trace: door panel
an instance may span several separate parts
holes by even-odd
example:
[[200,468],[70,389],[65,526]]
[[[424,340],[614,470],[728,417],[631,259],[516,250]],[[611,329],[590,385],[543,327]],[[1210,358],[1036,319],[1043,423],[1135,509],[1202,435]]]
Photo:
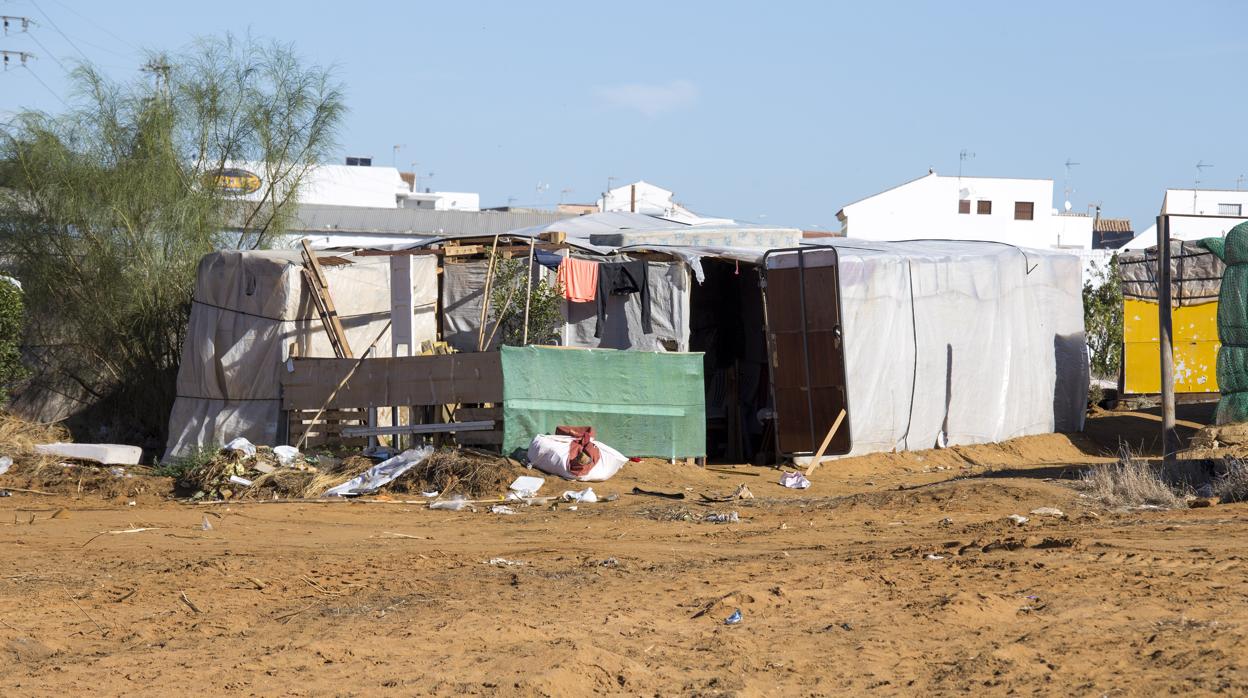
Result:
[[[811,454],[816,451],[841,410],[847,409],[845,368],[838,275],[834,249],[820,248],[820,255],[833,254],[833,263],[825,266],[807,266],[810,249],[780,250],[767,255],[790,253],[798,263],[790,268],[765,268],[765,304],[776,416],[776,427],[779,450],[784,455]],[[848,412],[825,454],[836,455],[848,453],[851,447],[850,416]]]

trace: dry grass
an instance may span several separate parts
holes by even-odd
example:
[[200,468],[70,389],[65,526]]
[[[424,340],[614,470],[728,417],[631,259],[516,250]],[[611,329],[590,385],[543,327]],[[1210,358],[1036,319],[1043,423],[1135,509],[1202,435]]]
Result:
[[1248,462],[1235,458],[1224,461],[1225,471],[1212,481],[1213,495],[1218,497],[1224,502],[1239,502],[1248,501]]
[[34,448],[36,444],[70,441],[68,431],[58,425],[47,425],[28,421],[5,412],[0,412],[0,456],[8,456],[14,460],[15,467],[33,472],[37,472],[47,466],[57,464],[58,458],[37,453]]
[[1181,508],[1186,506],[1185,496],[1192,493],[1191,479],[1182,473],[1170,472],[1133,456],[1128,449],[1122,448],[1118,463],[1096,466],[1082,474],[1081,479],[1090,494],[1111,507],[1134,507],[1149,505],[1170,508]]
[[524,468],[502,457],[463,449],[442,449],[435,452],[422,462],[412,468],[387,488],[399,492],[414,492],[436,490],[440,492],[456,492],[472,497],[485,496],[504,493],[508,486],[518,475],[525,474]]

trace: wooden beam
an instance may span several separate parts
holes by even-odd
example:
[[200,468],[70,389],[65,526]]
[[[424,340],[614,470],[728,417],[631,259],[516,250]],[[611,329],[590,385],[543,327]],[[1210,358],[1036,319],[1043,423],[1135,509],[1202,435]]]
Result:
[[377,427],[344,427],[340,432],[347,437],[407,434],[446,433],[493,430],[496,424],[494,420],[434,424],[423,424]]
[[339,316],[330,294],[328,284],[322,268],[306,239],[300,241],[302,256],[304,264],[302,273],[324,326],[332,347],[339,358],[354,358]]
[[831,441],[837,432],[847,414],[845,409],[841,409],[832,426],[828,432],[806,471],[805,475],[808,478],[818,466]]

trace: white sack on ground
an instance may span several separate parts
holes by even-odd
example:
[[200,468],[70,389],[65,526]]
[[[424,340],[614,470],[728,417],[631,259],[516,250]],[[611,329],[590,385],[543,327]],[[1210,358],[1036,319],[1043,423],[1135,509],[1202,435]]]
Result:
[[[881,451],[926,449],[935,446],[947,420],[948,445],[996,442],[1020,436],[1082,430],[1089,376],[1083,321],[1080,259],[1058,251],[1023,249],[1001,244],[961,241],[868,242],[849,239],[827,240],[838,254],[852,455]],[[831,264],[832,254],[812,248],[805,256],[807,266]],[[796,267],[796,254],[779,254],[768,258],[768,268]]]
[[568,455],[573,437],[558,435],[538,435],[531,441],[527,454],[529,464],[540,471],[570,480],[589,481],[604,481],[614,476],[623,466],[628,459],[615,449],[597,440],[592,441],[601,450],[599,459],[588,472],[578,478],[568,467]]

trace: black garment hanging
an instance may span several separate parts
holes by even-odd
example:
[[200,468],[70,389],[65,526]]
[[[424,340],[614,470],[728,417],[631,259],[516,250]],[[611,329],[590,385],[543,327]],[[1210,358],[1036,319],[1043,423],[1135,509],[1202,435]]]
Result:
[[648,264],[644,261],[600,263],[596,298],[597,320],[594,337],[601,338],[608,295],[626,295],[636,293],[640,294],[642,329],[645,334],[652,334],[650,295],[648,284]]

